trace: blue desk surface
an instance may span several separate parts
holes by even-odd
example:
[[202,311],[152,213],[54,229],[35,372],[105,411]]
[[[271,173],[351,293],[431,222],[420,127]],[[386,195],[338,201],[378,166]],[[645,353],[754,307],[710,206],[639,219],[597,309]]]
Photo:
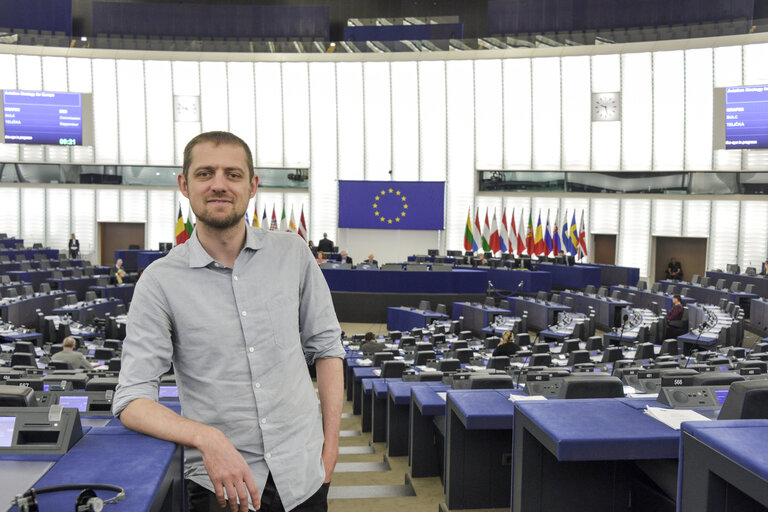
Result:
[[[126,500],[116,505],[110,505],[107,509],[118,511],[145,511],[150,509],[176,449],[174,444],[130,431],[121,427],[111,427],[93,428],[76,443],[34,486],[39,487],[72,483],[74,479],[81,482],[119,485],[126,489]],[[74,504],[78,491],[69,492],[39,495],[38,499],[41,510],[61,510],[61,503]],[[113,493],[100,492],[100,496],[111,497]]]
[[376,379],[367,379],[363,381],[364,383],[370,381],[376,398],[382,400],[387,398],[389,384],[395,382],[402,382],[401,378],[380,378]]
[[387,328],[391,331],[408,331],[414,328],[421,328],[426,327],[432,320],[449,320],[448,315],[443,314],[428,310],[421,310],[416,308],[406,307],[387,307]]
[[541,429],[549,439],[550,443],[544,443],[560,461],[618,460],[677,458],[680,437],[677,431],[643,413],[646,404],[659,406],[658,402],[640,399],[582,399],[578,400],[554,400],[535,402],[517,402],[516,407]]
[[417,381],[405,382],[400,381],[396,382],[389,382],[388,387],[389,399],[392,400],[395,405],[409,405],[411,400],[411,390],[416,388],[425,387],[443,387],[442,382],[436,381]]
[[450,272],[431,272],[364,270],[334,269],[323,268],[322,270],[331,291],[382,293],[450,293],[455,294],[466,293],[470,294],[485,293],[487,286],[486,272],[466,269],[456,269]]
[[373,370],[379,371],[380,369],[379,367],[363,366],[359,366],[352,369],[355,381],[361,380],[366,378],[377,377],[379,376]]
[[510,389],[503,389],[499,390],[448,390],[446,399],[448,407],[454,409],[467,430],[491,430],[512,429],[514,425],[514,403],[509,401]]
[[443,392],[447,392],[451,387],[441,383],[435,382],[433,386],[421,386],[411,388],[411,394],[413,402],[421,412],[422,416],[441,416],[445,415],[446,407],[446,401],[436,393]]
[[540,271],[549,272],[552,276],[552,286],[559,288],[583,288],[590,284],[596,287],[601,286],[602,274],[602,269],[596,266],[584,265],[572,266],[552,264],[543,264],[539,263],[534,265],[534,269]]
[[[552,273],[545,271],[511,270],[490,269],[485,271],[487,276],[486,279],[492,282],[494,287],[501,290],[510,290],[518,292],[534,293],[538,291],[551,291],[553,282]],[[519,286],[522,281],[522,287]]]
[[763,479],[768,480],[768,450],[764,449],[768,442],[768,420],[725,420],[712,422],[686,422],[682,424],[681,430],[688,433],[708,446],[732,460]]

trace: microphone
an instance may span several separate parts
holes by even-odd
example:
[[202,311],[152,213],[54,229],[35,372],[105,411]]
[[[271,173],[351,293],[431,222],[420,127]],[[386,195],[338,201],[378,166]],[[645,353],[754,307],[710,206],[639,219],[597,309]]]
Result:
[[622,318],[622,322],[621,327],[620,334],[619,338],[621,339],[623,337],[623,333],[627,320],[628,322],[629,316],[627,313],[624,313]]
[[522,372],[525,367],[530,359],[531,355],[525,358],[525,359],[522,366],[519,368],[516,377],[516,379],[514,383],[515,389],[519,389],[520,387],[520,380]]

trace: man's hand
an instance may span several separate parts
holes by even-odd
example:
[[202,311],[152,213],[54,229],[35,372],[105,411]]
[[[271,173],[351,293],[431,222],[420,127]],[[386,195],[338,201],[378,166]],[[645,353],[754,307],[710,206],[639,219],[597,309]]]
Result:
[[248,512],[248,495],[257,511],[260,507],[260,501],[258,489],[249,467],[242,456],[234,447],[230,441],[218,429],[212,428],[197,445],[203,456],[204,465],[213,484],[218,503],[220,507],[224,508],[228,497],[230,509],[234,512]]
[[323,446],[322,454],[321,455],[325,471],[325,476],[324,483],[328,483],[330,482],[337,462],[339,450],[338,449],[338,443],[334,446],[327,442]]

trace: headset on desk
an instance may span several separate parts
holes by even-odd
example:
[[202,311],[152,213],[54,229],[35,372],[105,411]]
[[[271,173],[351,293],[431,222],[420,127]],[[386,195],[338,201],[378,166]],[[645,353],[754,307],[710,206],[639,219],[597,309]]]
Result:
[[[75,512],[101,512],[105,504],[115,504],[126,499],[126,494],[125,489],[117,485],[103,484],[71,484],[37,488],[39,489],[31,488],[22,494],[17,495],[11,504],[16,506],[19,512],[38,512],[39,508],[37,500],[37,495],[48,493],[54,493],[68,491],[81,491],[76,499],[75,506]],[[112,491],[117,494],[111,498],[104,500],[96,495],[95,490],[100,490]]]

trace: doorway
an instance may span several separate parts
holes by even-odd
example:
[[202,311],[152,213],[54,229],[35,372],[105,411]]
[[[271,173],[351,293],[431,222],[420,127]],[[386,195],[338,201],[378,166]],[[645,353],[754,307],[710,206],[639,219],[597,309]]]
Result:
[[708,238],[660,237],[654,237],[655,251],[654,265],[655,269],[654,276],[656,281],[663,280],[670,258],[675,257],[681,264],[683,280],[689,281],[694,274],[704,276],[706,272],[707,246]]
[[114,256],[115,250],[125,250],[135,246],[139,248],[144,248],[145,242],[145,223],[105,222],[99,223],[101,265],[107,265],[111,266],[114,262]]
[[594,263],[603,264],[614,265],[616,258],[616,234],[593,234],[593,259]]

